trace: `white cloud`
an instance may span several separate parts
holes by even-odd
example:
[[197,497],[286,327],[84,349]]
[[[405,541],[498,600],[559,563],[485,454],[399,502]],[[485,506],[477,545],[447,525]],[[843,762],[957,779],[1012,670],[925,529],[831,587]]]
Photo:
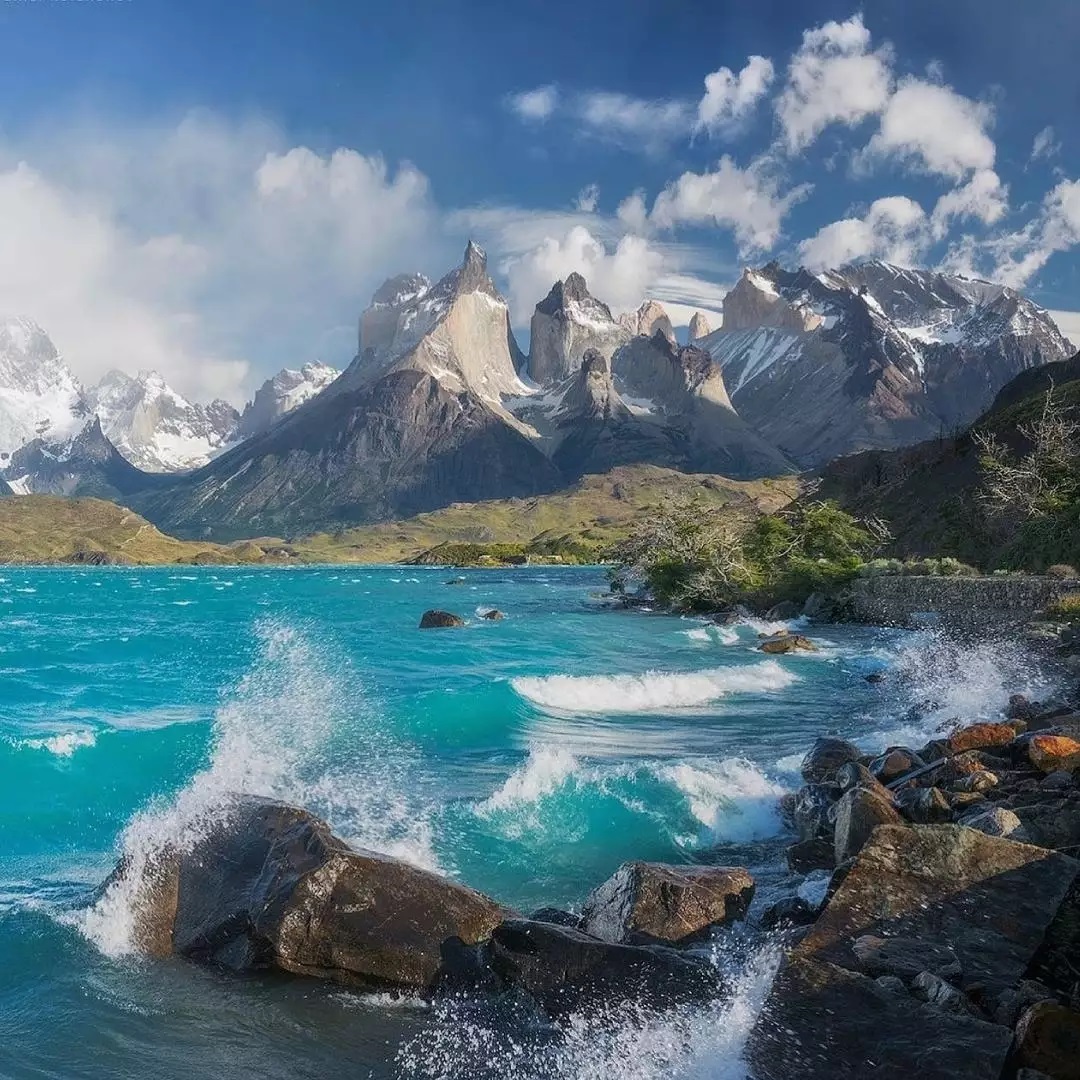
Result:
[[657,151],[673,139],[685,135],[692,127],[693,113],[689,103],[679,100],[648,100],[612,92],[594,92],[580,95],[576,105],[576,116],[583,126],[596,135],[632,149],[641,149],[651,152]]
[[859,13],[844,22],[831,21],[804,33],[802,44],[790,63],[785,89],[776,101],[776,112],[788,151],[793,153],[804,149],[829,125],[837,123],[852,127],[868,117],[878,114],[885,107],[891,88],[891,52],[888,46],[871,51],[871,37]]
[[944,239],[953,219],[975,219],[987,225],[993,225],[1003,217],[1008,207],[1007,201],[1008,191],[996,173],[990,169],[982,169],[973,174],[969,181],[940,197],[931,215],[931,228],[935,240]]
[[503,267],[509,283],[509,299],[514,325],[527,325],[537,301],[547,294],[554,282],[576,271],[586,278],[591,292],[617,311],[631,310],[639,305],[665,266],[665,258],[642,237],[625,235],[611,248],[586,228],[579,225],[572,227],[560,240],[550,236],[530,251],[506,261]]
[[725,66],[705,77],[705,93],[698,105],[697,114],[698,127],[711,133],[723,132],[737,126],[751,111],[768,90],[774,78],[774,68],[770,59],[757,55],[752,55],[746,65],[737,75]]
[[1064,336],[1076,347],[1080,342],[1080,311],[1071,311],[1051,310],[1049,313]]
[[547,85],[510,95],[505,99],[508,108],[522,120],[541,123],[553,114],[559,103],[559,91],[555,85]]
[[589,214],[596,212],[599,199],[600,190],[598,184],[593,183],[588,185],[580,191],[574,204],[578,212]]
[[810,187],[804,184],[781,195],[779,179],[770,172],[767,162],[759,159],[745,169],[738,167],[730,156],[724,155],[714,172],[698,173],[687,172],[666,186],[656,199],[650,217],[652,224],[660,228],[672,228],[682,224],[726,227],[732,230],[740,253],[751,253],[769,249],[779,239],[783,219],[791,208],[809,193]]
[[1031,161],[1050,158],[1059,153],[1061,148],[1061,142],[1056,140],[1053,126],[1047,126],[1037,133],[1034,139],[1030,156]]
[[924,248],[927,240],[926,216],[921,206],[906,196],[891,196],[874,201],[864,217],[852,217],[831,223],[799,245],[800,255],[805,265],[812,269],[830,268],[867,258],[879,258],[902,265],[913,265]]
[[175,125],[130,129],[79,127],[50,130],[50,137],[18,145],[0,142],[0,219],[5,222],[0,258],[0,301],[5,313],[28,315],[45,328],[81,379],[92,382],[110,368],[156,368],[181,391],[200,398],[219,393],[240,402],[253,385],[279,367],[317,357],[344,364],[352,357],[357,309],[402,251],[429,252],[431,207],[426,178],[408,165],[392,171],[381,159],[342,149],[326,156],[288,145],[266,125],[234,125],[204,114],[188,116]]
[[950,87],[915,78],[903,80],[883,111],[879,130],[873,137],[860,158],[865,161],[878,157],[914,161],[924,170],[958,180],[972,170],[992,170],[995,158],[995,144],[986,131],[993,118],[992,110],[957,93]]
[[624,198],[617,208],[617,218],[629,231],[639,234],[647,233],[648,229],[648,212],[645,199],[645,194],[641,189]]

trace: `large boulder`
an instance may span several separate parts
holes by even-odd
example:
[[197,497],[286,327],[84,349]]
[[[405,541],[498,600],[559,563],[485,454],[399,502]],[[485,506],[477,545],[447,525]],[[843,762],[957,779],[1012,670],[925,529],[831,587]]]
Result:
[[912,1077],[938,1077],[953,1080],[986,1080],[1000,1075],[1012,1040],[1008,1028],[946,1011],[896,991],[891,980],[885,984],[830,963],[797,957],[780,970],[748,1041],[747,1055],[755,1080],[908,1080]]
[[465,626],[464,619],[457,615],[446,611],[434,609],[423,612],[419,626],[420,629],[441,628],[451,628]]
[[996,747],[1004,747],[1015,739],[1017,732],[1015,726],[1010,723],[980,723],[959,728],[951,733],[944,741],[950,754],[957,754],[972,750],[983,750]]
[[673,945],[686,943],[699,938],[712,927],[743,919],[753,898],[755,887],[753,879],[744,868],[634,862],[625,864],[610,878],[590,894],[583,907],[583,929],[593,936],[612,943],[651,942]]
[[573,928],[526,920],[507,920],[494,930],[484,958],[485,965],[505,986],[519,989],[534,998],[550,1016],[564,1016],[586,1008],[617,1009],[626,1001],[657,1009],[713,999],[722,990],[722,980],[716,967],[707,960],[661,946],[642,947],[605,942]]
[[888,784],[910,772],[922,767],[925,763],[914,751],[906,747],[890,747],[874,759],[869,766],[870,772],[883,784]]
[[911,788],[901,791],[896,797],[896,806],[908,820],[918,824],[937,824],[950,822],[953,818],[953,808],[945,794],[935,786],[924,788]]
[[1074,859],[1060,853],[991,836],[955,825],[901,827],[886,825],[878,827],[807,937],[795,949],[796,956],[856,968],[853,943],[868,932],[882,938],[912,938],[953,950],[961,966],[963,987],[979,984],[990,994],[1011,987],[1023,976],[1080,867]]
[[795,795],[791,810],[792,824],[801,841],[832,835],[832,809],[839,794],[838,789],[828,785],[811,783],[803,786]]
[[138,944],[155,955],[173,954],[236,971],[277,969],[367,988],[430,989],[437,980],[444,943],[453,938],[471,944],[485,940],[507,913],[495,902],[477,892],[388,856],[351,849],[331,832],[329,825],[300,808],[246,795],[233,800],[220,819],[193,844],[164,849],[134,878],[135,864],[123,861],[105,887],[132,892]]
[[900,823],[902,819],[892,800],[880,790],[859,787],[847,791],[836,804],[834,843],[835,862],[839,865],[859,852],[879,825]]
[[1080,1012],[1046,999],[1034,1005],[1021,1016],[1016,1029],[1016,1057],[1022,1065],[1042,1072],[1056,1080],[1080,1080]]
[[846,740],[829,736],[818,738],[803,759],[801,766],[801,774],[806,783],[826,783],[833,782],[840,767],[849,762],[859,761],[862,755],[857,747]]
[[1042,734],[1035,734],[1025,741],[1025,747],[1028,759],[1033,766],[1045,774],[1063,770],[1068,771],[1080,768],[1080,742],[1064,735]]

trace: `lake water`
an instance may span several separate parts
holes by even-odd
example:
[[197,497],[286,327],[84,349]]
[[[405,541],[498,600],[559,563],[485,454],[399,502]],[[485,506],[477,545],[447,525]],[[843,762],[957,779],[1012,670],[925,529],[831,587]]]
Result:
[[[942,720],[996,715],[1009,691],[1039,690],[1039,677],[1021,653],[988,643],[962,648],[933,635],[834,625],[809,629],[821,651],[773,659],[754,649],[763,624],[717,627],[700,620],[606,609],[604,573],[596,568],[466,571],[459,585],[444,568],[327,568],[309,569],[2,569],[0,580],[0,1078],[113,1078],[538,1077],[579,1078],[742,1077],[739,1049],[775,963],[774,946],[749,933],[730,932],[713,950],[737,984],[736,996],[715,1006],[650,1017],[634,1012],[574,1018],[556,1040],[531,1041],[495,1029],[480,1015],[295,979],[230,977],[180,961],[150,961],[132,952],[123,898],[86,906],[120,854],[144,851],[233,790],[280,797],[319,812],[348,841],[439,870],[524,911],[546,904],[573,906],[628,858],[748,865],[760,881],[757,908],[786,889],[820,892],[822,881],[791,878],[783,869],[778,797],[798,786],[798,759],[817,733],[837,732],[875,746],[923,740]],[[465,629],[420,632],[419,615],[434,606],[467,616]],[[503,622],[478,617],[492,605],[507,613]],[[870,685],[866,674],[885,668],[887,681]]]

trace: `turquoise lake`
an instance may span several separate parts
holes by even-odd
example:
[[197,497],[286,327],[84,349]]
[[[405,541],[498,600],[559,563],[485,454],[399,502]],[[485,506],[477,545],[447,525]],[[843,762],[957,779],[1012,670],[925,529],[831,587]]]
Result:
[[[773,658],[755,650],[762,622],[720,628],[703,620],[609,609],[601,600],[606,578],[598,568],[463,571],[401,567],[216,569],[9,569],[0,577],[0,1078],[31,1078],[616,1077],[742,1077],[738,1049],[775,961],[767,941],[736,931],[716,948],[740,989],[732,1001],[660,1018],[627,1014],[613,1023],[571,1022],[560,1040],[537,1046],[492,1029],[467,1013],[290,978],[233,978],[180,961],[150,961],[132,952],[122,898],[92,903],[95,891],[124,852],[135,856],[234,790],[279,797],[314,810],[348,841],[448,874],[523,911],[550,904],[573,907],[628,858],[748,865],[759,881],[758,907],[785,890],[821,888],[786,874],[777,800],[799,785],[798,760],[817,733],[839,732],[870,747],[923,740],[944,720],[997,715],[1009,691],[1039,692],[1041,679],[1022,654],[985,643],[961,648],[933,634],[841,626],[809,627],[820,652]],[[432,606],[456,611],[469,621],[461,630],[419,631],[419,614]],[[507,613],[503,622],[479,618],[491,606]],[[884,668],[886,682],[872,685],[865,676]]]

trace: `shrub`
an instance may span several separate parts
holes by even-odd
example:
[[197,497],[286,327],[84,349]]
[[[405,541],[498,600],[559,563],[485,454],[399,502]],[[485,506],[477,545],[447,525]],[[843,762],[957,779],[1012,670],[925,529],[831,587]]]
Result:
[[1061,597],[1049,605],[1046,610],[1046,614],[1053,618],[1066,619],[1070,621],[1080,619],[1080,593],[1072,593]]
[[1073,566],[1061,563],[1049,566],[1045,572],[1046,576],[1063,580],[1068,579],[1074,579],[1080,576],[1077,571]]

